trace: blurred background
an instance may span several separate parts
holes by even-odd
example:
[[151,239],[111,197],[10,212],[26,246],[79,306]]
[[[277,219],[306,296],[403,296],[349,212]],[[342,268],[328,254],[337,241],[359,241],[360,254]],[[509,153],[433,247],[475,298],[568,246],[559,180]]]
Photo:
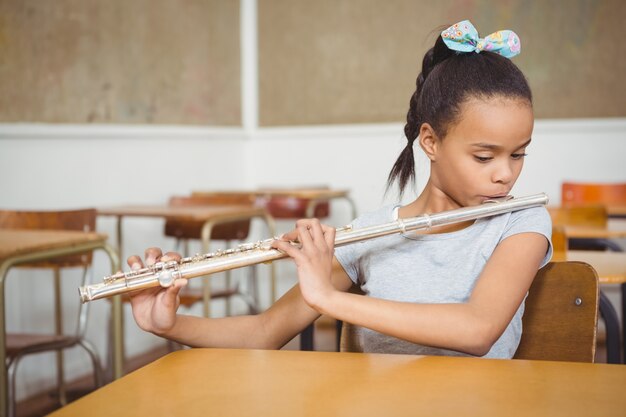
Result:
[[[622,40],[626,3],[621,0],[494,0],[317,0],[55,0],[0,0],[0,208],[41,210],[112,206],[122,204],[166,204],[171,196],[188,194],[192,191],[318,186],[349,190],[359,214],[398,200],[394,189],[385,194],[387,173],[404,145],[403,124],[423,56],[443,27],[469,18],[483,37],[497,30],[512,29],[521,37],[522,54],[514,59],[528,79],[533,90],[536,124],[524,171],[513,191],[516,196],[545,192],[558,203],[562,181],[623,182],[626,178],[626,47]],[[7,283],[7,331],[35,330],[49,326],[47,287],[52,284],[36,274],[15,271]],[[173,240],[163,236],[163,220],[134,219],[125,221],[125,257],[150,246],[173,247]],[[24,362],[18,370],[18,398],[25,398],[55,384],[51,356],[42,355]],[[108,302],[94,302],[87,335],[106,357]],[[140,331],[126,314],[126,354],[139,355],[163,341]],[[351,222],[349,206],[334,201],[328,222],[338,227]],[[416,187],[403,198],[412,199],[425,183],[429,171],[423,156],[416,151],[417,175]],[[280,263],[278,288],[282,293],[296,281],[290,264]],[[83,374],[87,356],[67,355],[68,378]],[[78,303],[77,282],[64,281],[63,296],[67,303]],[[96,254],[94,280],[109,274],[107,259]],[[114,220],[99,216],[97,230],[115,237]],[[266,228],[255,224],[252,239],[268,237]],[[289,231],[292,221],[279,221],[279,232]]]

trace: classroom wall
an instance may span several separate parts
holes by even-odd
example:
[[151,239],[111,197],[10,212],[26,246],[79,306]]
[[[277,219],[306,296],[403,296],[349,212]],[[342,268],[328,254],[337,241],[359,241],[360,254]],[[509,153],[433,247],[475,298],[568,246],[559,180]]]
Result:
[[[22,209],[55,209],[139,203],[165,203],[170,196],[195,190],[326,184],[334,188],[349,188],[360,213],[394,201],[393,191],[383,197],[387,173],[404,144],[402,123],[422,52],[427,49],[433,24],[470,18],[481,31],[509,27],[517,29],[527,49],[517,60],[534,86],[538,119],[524,173],[514,191],[517,196],[545,191],[558,203],[562,180],[625,181],[623,157],[626,150],[626,111],[623,76],[626,55],[596,47],[598,39],[616,38],[625,4],[618,0],[572,2],[406,1],[346,1],[262,0],[177,2],[178,8],[167,1],[43,2],[0,2],[0,111],[0,207]],[[7,284],[8,330],[44,330],[51,325],[50,281],[44,272],[32,276],[24,271],[12,271]],[[126,256],[153,245],[172,249],[174,242],[162,236],[163,220],[134,219],[124,222]],[[21,399],[55,383],[50,354],[23,361],[18,373],[18,395]],[[88,335],[105,359],[107,348],[108,301],[93,302]],[[126,312],[127,355],[135,355],[164,342],[139,330]],[[67,328],[71,328],[70,313],[77,303],[78,273],[63,281]],[[67,354],[68,377],[83,374],[89,365],[86,356]],[[286,260],[279,265],[280,292],[295,282],[292,267]],[[329,223],[342,226],[350,220],[346,204],[336,202]],[[107,259],[98,253],[94,266],[94,281],[109,274]],[[239,11],[258,19],[258,32],[239,26]],[[115,236],[114,220],[100,217],[97,230]],[[429,173],[418,156],[417,192]],[[261,270],[263,302],[268,306],[267,271]],[[574,36],[562,35],[567,22],[583,29]],[[268,237],[261,224],[255,224],[251,239]],[[278,230],[287,231],[292,223],[281,220]],[[216,314],[223,313],[223,306],[216,305]]]

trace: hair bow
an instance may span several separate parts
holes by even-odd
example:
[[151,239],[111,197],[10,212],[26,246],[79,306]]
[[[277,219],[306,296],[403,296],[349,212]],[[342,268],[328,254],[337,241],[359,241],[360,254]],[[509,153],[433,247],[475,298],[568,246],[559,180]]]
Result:
[[513,31],[507,30],[502,30],[491,34],[484,38],[480,38],[476,29],[469,20],[465,20],[451,26],[442,32],[441,36],[444,42],[449,49],[461,52],[474,52],[478,53],[484,50],[499,54],[507,58],[511,58],[519,54],[521,49],[521,45],[519,37]]

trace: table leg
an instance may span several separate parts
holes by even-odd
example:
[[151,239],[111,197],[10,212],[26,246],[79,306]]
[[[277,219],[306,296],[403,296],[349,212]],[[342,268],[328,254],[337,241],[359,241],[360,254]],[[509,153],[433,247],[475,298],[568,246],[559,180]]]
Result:
[[6,361],[6,334],[5,311],[5,279],[9,269],[10,265],[7,261],[0,265],[0,302],[2,303],[0,306],[0,417],[4,417],[8,415],[8,383]]
[[622,363],[626,363],[626,283],[622,283],[620,286],[621,290],[622,315],[622,350],[623,348],[622,357]]
[[[54,294],[55,316],[55,330],[57,335],[63,335],[63,325],[61,291],[61,273],[59,267],[54,267]],[[67,395],[64,378],[64,355],[63,350],[57,350],[56,354],[57,374],[57,382],[59,399],[59,403],[62,405],[67,405]]]
[[[202,276],[203,298],[203,313],[206,318],[210,317],[211,287],[210,276]],[[210,239],[211,233],[215,223],[213,220],[211,220],[204,223],[201,233],[201,236],[203,252],[205,254],[209,253],[210,245]]]

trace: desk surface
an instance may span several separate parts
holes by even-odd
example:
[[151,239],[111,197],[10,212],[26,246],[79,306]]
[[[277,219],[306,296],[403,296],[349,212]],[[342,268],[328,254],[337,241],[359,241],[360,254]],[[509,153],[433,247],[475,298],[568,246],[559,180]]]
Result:
[[563,226],[564,233],[569,238],[604,238],[609,239],[626,238],[626,221],[621,220],[617,221],[610,221],[608,227],[573,226]]
[[32,253],[32,252],[45,251],[60,248],[70,248],[77,245],[89,242],[101,242],[106,241],[108,235],[96,233],[88,233],[76,231],[36,230],[6,229],[0,229],[0,260]]
[[156,217],[171,218],[175,218],[178,220],[187,220],[204,221],[225,216],[263,216],[266,212],[264,208],[245,205],[226,205],[204,206],[178,206],[156,205],[125,205],[127,206],[105,207],[97,209],[98,215],[122,216]]
[[52,414],[56,417],[83,415],[109,417],[119,415],[150,416],[311,416],[402,416],[406,415],[443,416],[575,416],[586,410],[591,415],[611,415],[626,410],[626,397],[622,394],[626,381],[626,367],[614,365],[512,360],[321,352],[202,349],[191,349],[170,354],[74,402]]
[[555,253],[553,260],[557,261],[559,260],[580,261],[588,263],[595,269],[598,274],[600,284],[618,284],[626,282],[626,253],[620,252],[584,251],[567,251],[566,255],[562,253]]
[[626,217],[626,205],[609,205],[608,207],[607,205],[607,210],[609,217],[624,218]]

